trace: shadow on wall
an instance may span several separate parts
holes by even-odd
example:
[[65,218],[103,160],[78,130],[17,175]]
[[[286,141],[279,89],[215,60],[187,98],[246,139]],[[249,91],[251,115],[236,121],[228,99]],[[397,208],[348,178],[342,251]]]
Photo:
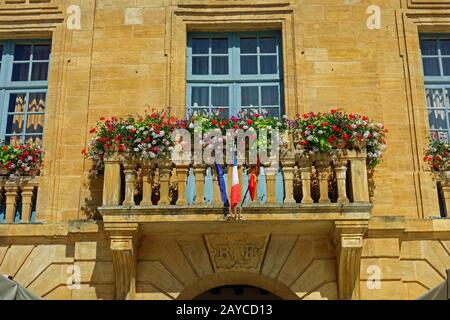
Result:
[[88,182],[84,185],[86,190],[87,188],[89,196],[84,199],[84,205],[82,205],[81,210],[87,219],[101,220],[102,218],[98,210],[98,207],[102,206],[103,188],[103,177],[96,177],[94,178],[88,178]]

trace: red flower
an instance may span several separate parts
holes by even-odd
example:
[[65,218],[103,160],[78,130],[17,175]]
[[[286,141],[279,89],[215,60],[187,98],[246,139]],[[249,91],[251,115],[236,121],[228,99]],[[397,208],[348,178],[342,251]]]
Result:
[[300,143],[303,145],[308,145],[308,141],[304,140],[303,139]]
[[152,150],[154,153],[158,153],[159,150],[157,146],[154,146],[152,149]]
[[234,129],[238,129],[239,127],[236,123],[234,126]]
[[253,122],[250,118],[249,120],[248,118],[247,123],[250,127],[251,126]]
[[308,118],[308,114],[304,113],[303,116],[304,119],[307,119]]
[[95,128],[91,128],[90,131],[90,133],[94,133],[98,130]]
[[325,127],[329,126],[329,123],[328,122],[324,122],[321,124],[324,128]]
[[238,122],[238,118],[234,116],[233,115],[232,120],[234,123]]
[[362,119],[363,121],[367,121],[368,119],[368,117],[367,116],[363,116]]
[[82,155],[86,156],[87,155],[87,151],[86,148],[83,148],[81,154],[82,152]]
[[217,123],[217,122],[214,118],[211,122],[212,125],[216,125]]
[[335,114],[337,111],[337,109],[333,109],[329,112],[332,114]]
[[151,141],[150,137],[148,137],[144,139],[144,141],[145,143],[149,143]]
[[125,145],[121,144],[119,147],[119,152],[125,152],[125,149],[126,151]]
[[349,136],[346,132],[343,136],[344,140],[347,141],[349,140]]
[[314,125],[310,124],[312,125],[308,125],[308,129],[313,130],[314,129]]
[[157,119],[157,114],[155,113],[154,112],[151,116],[152,119]]
[[105,119],[106,118],[102,116],[101,118],[100,116],[100,121],[104,121]]
[[332,128],[332,130],[336,132],[337,132],[341,130],[335,125],[333,125]]

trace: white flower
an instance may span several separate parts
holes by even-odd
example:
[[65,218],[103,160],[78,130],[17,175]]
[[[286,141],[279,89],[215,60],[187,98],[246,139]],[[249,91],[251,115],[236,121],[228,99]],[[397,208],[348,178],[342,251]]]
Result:
[[189,128],[192,129],[194,128],[194,124],[192,123],[190,123]]
[[140,149],[138,148],[134,148],[135,153],[136,152],[139,152]]

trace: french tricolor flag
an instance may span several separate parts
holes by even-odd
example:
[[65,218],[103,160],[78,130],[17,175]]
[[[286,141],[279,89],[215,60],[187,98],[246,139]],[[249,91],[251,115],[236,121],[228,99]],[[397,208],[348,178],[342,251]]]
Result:
[[231,208],[233,209],[237,206],[240,201],[241,198],[240,189],[239,179],[237,162],[236,157],[234,152],[233,154],[233,159],[232,178],[232,182],[230,198],[231,198]]

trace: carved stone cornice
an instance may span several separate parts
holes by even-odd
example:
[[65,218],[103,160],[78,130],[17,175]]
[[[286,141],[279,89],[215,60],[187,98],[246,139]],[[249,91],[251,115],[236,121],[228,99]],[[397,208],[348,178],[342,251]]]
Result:
[[361,255],[363,247],[363,237],[368,227],[368,220],[362,220],[360,221],[336,221],[334,231],[334,242],[336,247],[337,259],[337,265],[339,292],[339,299],[343,300],[358,299],[360,298],[360,290],[359,286],[360,278],[360,267]]
[[111,241],[110,246],[112,253],[115,283],[115,298],[118,300],[134,300],[136,291],[136,238],[138,231],[138,223],[105,223],[105,231],[109,234]]

